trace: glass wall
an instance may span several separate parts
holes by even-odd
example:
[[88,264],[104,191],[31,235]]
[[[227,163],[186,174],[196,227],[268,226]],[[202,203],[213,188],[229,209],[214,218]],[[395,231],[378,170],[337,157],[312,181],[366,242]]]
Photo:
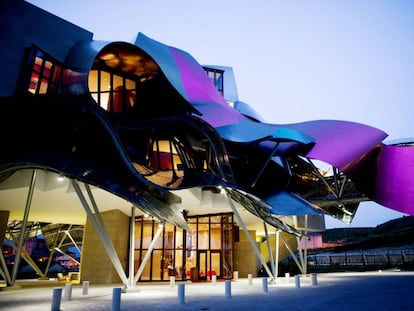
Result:
[[[164,225],[162,234],[156,242],[152,253],[143,270],[140,281],[167,281],[171,276],[175,276],[177,281],[190,279],[196,281],[209,280],[213,274],[219,278],[231,278],[233,269],[234,232],[233,213],[220,214],[186,217],[192,232],[188,232],[169,224]],[[136,218],[135,227],[135,274],[143,260],[152,242],[158,228],[158,223],[151,219],[143,216]]]

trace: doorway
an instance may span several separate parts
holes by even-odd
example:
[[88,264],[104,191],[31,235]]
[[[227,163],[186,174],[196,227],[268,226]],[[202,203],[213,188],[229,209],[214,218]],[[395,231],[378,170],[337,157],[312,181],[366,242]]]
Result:
[[210,253],[210,268],[207,274],[211,279],[213,275],[216,275],[217,278],[221,278],[222,273],[221,272],[222,263],[221,256],[221,251],[217,250],[212,250]]
[[205,250],[199,250],[197,253],[198,279],[201,280],[207,280],[207,266],[208,268],[207,261],[207,251]]

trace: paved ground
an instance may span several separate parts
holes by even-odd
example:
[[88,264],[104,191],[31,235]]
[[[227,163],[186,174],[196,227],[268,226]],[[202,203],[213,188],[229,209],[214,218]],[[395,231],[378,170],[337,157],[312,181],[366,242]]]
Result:
[[356,273],[340,273],[318,274],[312,280],[312,276],[301,276],[299,280],[299,287],[294,277],[287,278],[279,278],[275,284],[263,285],[263,278],[253,278],[250,283],[248,279],[240,279],[236,281],[211,283],[194,283],[156,284],[139,283],[137,287],[138,291],[123,293],[117,296],[113,293],[123,286],[117,284],[110,286],[89,286],[86,294],[81,285],[73,285],[71,291],[63,285],[59,287],[52,285],[35,286],[24,283],[21,288],[9,289],[0,291],[0,310],[12,311],[17,310],[52,310],[53,295],[61,288],[61,298],[60,303],[55,304],[61,311],[80,310],[94,311],[99,310],[123,311],[134,310],[286,310],[294,311],[299,310],[377,310],[408,310],[414,307],[414,272],[404,272],[396,270],[384,271]]

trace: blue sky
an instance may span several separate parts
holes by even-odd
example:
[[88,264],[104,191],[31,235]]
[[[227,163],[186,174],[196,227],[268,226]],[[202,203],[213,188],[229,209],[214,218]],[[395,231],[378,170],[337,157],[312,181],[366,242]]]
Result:
[[[91,0],[31,0],[30,2],[50,12],[92,32],[96,40],[114,40],[131,42],[139,31],[163,43],[188,51],[200,64],[213,64],[233,67],[236,77],[239,99],[249,104],[270,123],[283,124],[322,119],[330,119],[354,121],[380,128],[389,134],[389,140],[414,136],[413,118],[414,114],[414,0],[259,0],[255,1],[239,0],[211,0],[207,1],[175,0],[136,1],[132,0],[103,1]],[[351,226],[375,226],[389,219],[400,218],[402,214],[370,202],[361,205]],[[326,221],[327,227],[348,226],[327,216]]]

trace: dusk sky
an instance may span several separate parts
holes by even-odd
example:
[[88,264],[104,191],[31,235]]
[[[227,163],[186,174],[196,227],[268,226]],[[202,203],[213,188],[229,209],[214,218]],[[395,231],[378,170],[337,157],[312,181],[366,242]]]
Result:
[[[94,33],[94,40],[123,41],[132,42],[139,31],[160,42],[188,51],[201,65],[219,65],[232,67],[236,76],[239,99],[251,105],[267,122],[281,125],[319,119],[329,119],[353,121],[380,128],[390,136],[386,140],[414,137],[414,0],[269,0],[265,1],[229,0],[196,1],[192,0],[160,0],[148,1],[126,0],[108,1],[86,0],[32,0],[28,2]],[[373,203],[361,203],[352,225],[347,225],[330,217],[326,217],[326,228],[372,226],[405,215]]]

